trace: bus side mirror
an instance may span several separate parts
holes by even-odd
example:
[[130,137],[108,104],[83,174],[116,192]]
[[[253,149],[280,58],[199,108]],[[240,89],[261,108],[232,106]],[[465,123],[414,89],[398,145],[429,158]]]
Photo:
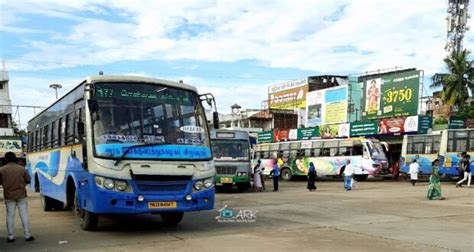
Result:
[[219,116],[217,111],[214,111],[213,114],[213,124],[215,129],[219,129]]

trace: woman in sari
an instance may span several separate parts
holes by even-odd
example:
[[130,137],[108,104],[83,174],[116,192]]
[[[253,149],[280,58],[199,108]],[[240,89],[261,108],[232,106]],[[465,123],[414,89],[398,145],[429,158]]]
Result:
[[254,168],[254,191],[257,192],[263,191],[262,190],[262,184],[261,175],[262,171],[261,164],[261,160],[258,160],[257,163]]
[[432,169],[430,178],[429,183],[429,185],[427,197],[429,200],[443,200],[446,198],[442,197],[442,194],[440,182],[440,174],[439,161],[440,160],[436,159],[432,162]]
[[316,172],[315,166],[314,166],[313,162],[310,162],[310,166],[308,172],[308,180],[307,189],[310,191],[315,191],[317,188],[315,184]]

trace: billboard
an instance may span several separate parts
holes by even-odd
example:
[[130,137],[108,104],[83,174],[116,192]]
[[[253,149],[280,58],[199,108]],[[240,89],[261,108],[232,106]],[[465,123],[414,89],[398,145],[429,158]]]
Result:
[[417,70],[404,72],[389,74],[376,78],[366,80],[364,84],[363,101],[363,106],[362,116],[363,120],[368,120],[380,118],[395,117],[403,117],[417,115],[418,111],[419,85],[420,74]]
[[3,157],[7,152],[11,152],[15,153],[17,157],[22,155],[22,141],[20,138],[16,139],[12,138],[8,138],[6,139],[0,139],[0,156]]
[[274,141],[274,137],[273,132],[271,129],[270,131],[266,131],[258,132],[257,135],[257,142],[260,143],[270,143]]
[[390,118],[379,119],[378,123],[378,134],[382,135],[383,134],[393,134],[397,135],[403,133],[413,132],[417,132],[418,131],[419,121],[419,117],[417,116],[412,116],[408,117]]
[[347,101],[348,97],[348,90],[347,86],[337,87],[326,89],[309,92],[307,96],[306,107],[306,115],[305,126],[308,127],[323,125],[328,124],[332,124],[347,123],[347,113],[348,105]]
[[308,85],[307,78],[304,79],[292,81],[287,82],[274,85],[268,88],[268,107],[271,109],[284,109],[305,108],[306,104],[306,97],[308,90]]
[[333,125],[327,125],[321,126],[319,127],[320,133],[320,137],[323,138],[328,138],[345,137],[349,137],[350,129],[349,130],[349,126],[348,122],[343,124]]

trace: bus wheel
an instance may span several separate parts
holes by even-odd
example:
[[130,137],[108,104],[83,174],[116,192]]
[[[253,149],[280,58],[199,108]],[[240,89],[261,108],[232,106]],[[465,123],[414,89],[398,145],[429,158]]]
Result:
[[238,184],[237,185],[237,189],[240,193],[241,192],[245,191],[248,187],[248,186],[249,185],[240,183]]
[[89,231],[96,230],[98,225],[99,219],[99,215],[90,212],[84,209],[81,209],[79,205],[77,192],[76,191],[74,201],[74,205],[73,209],[75,213],[75,215],[79,217],[80,219],[80,226],[82,230]]
[[366,174],[362,175],[355,175],[355,177],[356,181],[365,181],[368,177],[368,175]]
[[176,225],[182,221],[184,214],[183,212],[166,212],[160,214],[163,221],[165,225]]
[[288,181],[290,181],[292,179],[292,175],[290,170],[288,168],[284,168],[281,173],[281,175],[283,179],[283,180]]
[[54,199],[44,195],[45,194],[40,194],[41,200],[41,204],[44,211],[48,211],[61,210],[63,207],[63,203]]

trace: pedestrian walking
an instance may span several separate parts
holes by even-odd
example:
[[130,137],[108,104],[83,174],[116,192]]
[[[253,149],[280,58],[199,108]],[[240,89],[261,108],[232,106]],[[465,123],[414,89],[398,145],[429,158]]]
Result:
[[399,176],[400,165],[400,161],[399,160],[395,160],[397,161],[393,162],[392,167],[392,180],[398,180]]
[[440,176],[439,159],[435,159],[432,163],[432,167],[431,174],[429,182],[429,186],[428,190],[427,197],[430,200],[443,200],[445,199],[442,195],[440,180]]
[[274,161],[274,165],[272,170],[270,174],[271,175],[273,176],[273,182],[274,190],[272,191],[278,191],[278,187],[280,172],[279,168],[278,161],[276,158]]
[[459,176],[459,179],[462,180],[464,179],[464,159],[467,154],[466,152],[462,152],[459,159],[457,163],[457,168]]
[[458,182],[457,181],[456,187],[461,187],[463,182],[467,180],[467,187],[470,187],[471,181],[471,177],[472,175],[470,165],[470,155],[465,155],[462,163],[462,167],[464,172],[464,176],[463,179]]
[[7,152],[5,155],[5,160],[6,164],[0,168],[0,185],[3,185],[4,198],[6,209],[6,223],[8,235],[7,242],[15,242],[14,232],[15,216],[16,209],[18,208],[23,228],[25,241],[33,241],[34,239],[30,232],[30,225],[28,215],[28,201],[26,189],[25,190],[26,185],[30,183],[31,178],[26,171],[25,167],[16,164],[16,155],[12,152]]
[[415,185],[418,179],[419,167],[419,166],[416,159],[414,159],[412,163],[411,163],[409,167],[410,179],[412,186],[416,186]]
[[314,162],[310,162],[308,173],[308,180],[307,189],[310,191],[315,191],[317,188],[315,184],[315,180],[317,175],[315,167],[313,163]]
[[266,190],[265,185],[265,176],[264,172],[265,168],[263,165],[260,165],[261,169],[260,176],[261,174],[261,178],[262,190]]
[[352,180],[354,173],[353,167],[352,167],[350,159],[348,159],[346,163],[345,168],[343,172],[344,176],[344,188],[348,191],[352,189]]
[[262,174],[261,165],[261,160],[258,160],[257,163],[254,168],[254,182],[253,187],[255,192],[259,192],[262,191],[262,187],[261,172]]

